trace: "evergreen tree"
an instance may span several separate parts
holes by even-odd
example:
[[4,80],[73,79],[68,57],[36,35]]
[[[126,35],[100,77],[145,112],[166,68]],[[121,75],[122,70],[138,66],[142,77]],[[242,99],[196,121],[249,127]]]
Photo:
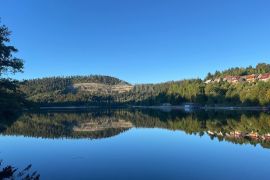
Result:
[[7,75],[11,73],[13,74],[18,72],[22,72],[23,68],[23,63],[22,59],[17,58],[12,55],[18,51],[14,46],[8,45],[6,44],[10,42],[11,41],[9,37],[11,33],[8,28],[4,25],[0,25],[0,111],[3,112],[16,110],[21,107],[21,103],[23,102],[23,99],[21,95],[17,90],[18,82],[9,78],[5,78],[2,76],[9,76]]

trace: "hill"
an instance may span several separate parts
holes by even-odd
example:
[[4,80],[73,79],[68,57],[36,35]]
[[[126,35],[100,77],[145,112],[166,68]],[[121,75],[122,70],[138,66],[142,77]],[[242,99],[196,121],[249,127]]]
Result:
[[44,78],[38,79],[26,80],[20,83],[20,89],[26,96],[30,101],[44,104],[53,103],[67,103],[71,101],[78,103],[82,102],[94,101],[93,98],[97,96],[101,97],[105,97],[114,96],[131,90],[134,87],[130,84],[117,78],[112,77],[108,76],[90,75],[91,76],[80,76],[60,77],[56,77]]
[[212,79],[211,83],[201,79],[194,79],[177,81],[155,84],[146,84],[132,85],[126,82],[116,78],[107,76],[82,76],[60,77],[56,77],[28,80],[20,83],[20,89],[26,96],[28,100],[38,105],[45,106],[93,105],[101,106],[122,105],[160,105],[165,104],[179,105],[186,102],[198,103],[204,105],[227,105],[248,106],[253,105],[266,106],[270,105],[270,78],[267,78],[270,71],[270,64],[260,63],[256,67],[240,68],[233,68],[220,72],[218,71],[214,74],[209,73],[207,77]]

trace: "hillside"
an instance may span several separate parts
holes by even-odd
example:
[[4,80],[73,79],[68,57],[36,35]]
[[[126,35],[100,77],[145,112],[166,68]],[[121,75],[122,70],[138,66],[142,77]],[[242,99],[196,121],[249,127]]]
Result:
[[71,91],[75,89],[84,90],[83,86],[84,87],[91,86],[91,87],[93,91],[98,90],[99,85],[103,85],[105,87],[118,87],[125,86],[123,87],[131,86],[130,84],[117,78],[116,78],[108,76],[90,75],[92,76],[80,76],[60,77],[56,77],[44,78],[38,79],[26,80],[21,83],[21,89],[28,94],[32,94],[48,92],[53,91],[66,91],[71,90]]
[[90,97],[99,96],[103,97],[112,96],[130,91],[134,87],[126,82],[114,77],[106,76],[92,75],[90,76],[81,76],[59,77],[55,77],[27,80],[21,82],[20,86],[20,90],[27,96],[28,100],[35,102],[42,103],[68,102],[72,96],[72,101],[80,101],[87,96],[88,101]]
[[28,100],[39,105],[44,106],[95,105],[157,105],[168,104],[177,105],[188,102],[198,103],[204,105],[229,105],[246,106],[253,105],[266,106],[270,105],[270,64],[258,64],[255,68],[251,67],[245,68],[233,68],[220,72],[218,71],[214,74],[208,74],[206,80],[196,79],[177,81],[155,84],[147,84],[133,85],[119,79],[107,76],[83,76],[57,77],[29,80],[21,82],[20,89],[26,96]]

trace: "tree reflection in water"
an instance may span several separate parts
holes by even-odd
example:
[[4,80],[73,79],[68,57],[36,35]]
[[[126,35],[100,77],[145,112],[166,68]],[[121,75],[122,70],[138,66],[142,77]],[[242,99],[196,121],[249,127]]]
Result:
[[214,139],[216,138],[220,141],[227,141],[239,144],[251,144],[255,145],[259,144],[266,148],[270,148],[270,114],[265,112],[261,112],[219,111],[204,111],[186,112],[178,110],[167,112],[157,110],[135,109],[97,109],[83,112],[46,112],[24,113],[12,123],[5,123],[6,121],[1,121],[0,127],[2,135],[21,135],[33,137],[52,138],[84,138],[95,139],[112,137],[128,130],[133,127],[138,128],[161,128],[175,131],[178,130],[183,131],[188,134],[193,134],[201,136],[207,135]]

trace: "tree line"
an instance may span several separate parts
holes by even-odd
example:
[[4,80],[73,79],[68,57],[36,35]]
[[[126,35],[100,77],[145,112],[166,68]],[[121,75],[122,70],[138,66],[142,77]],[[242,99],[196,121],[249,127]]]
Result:
[[157,84],[149,84],[135,85],[130,91],[123,93],[107,93],[103,94],[99,92],[93,93],[95,94],[85,91],[75,91],[69,88],[72,83],[69,78],[48,78],[40,80],[35,80],[21,83],[20,90],[25,93],[28,100],[41,105],[161,105],[165,103],[169,103],[173,105],[181,105],[182,103],[189,102],[205,105],[228,105],[251,106],[268,106],[270,103],[270,82],[264,82],[260,81],[251,83],[245,82],[234,84],[226,82],[220,82],[205,84],[203,80],[199,79],[187,80]]

